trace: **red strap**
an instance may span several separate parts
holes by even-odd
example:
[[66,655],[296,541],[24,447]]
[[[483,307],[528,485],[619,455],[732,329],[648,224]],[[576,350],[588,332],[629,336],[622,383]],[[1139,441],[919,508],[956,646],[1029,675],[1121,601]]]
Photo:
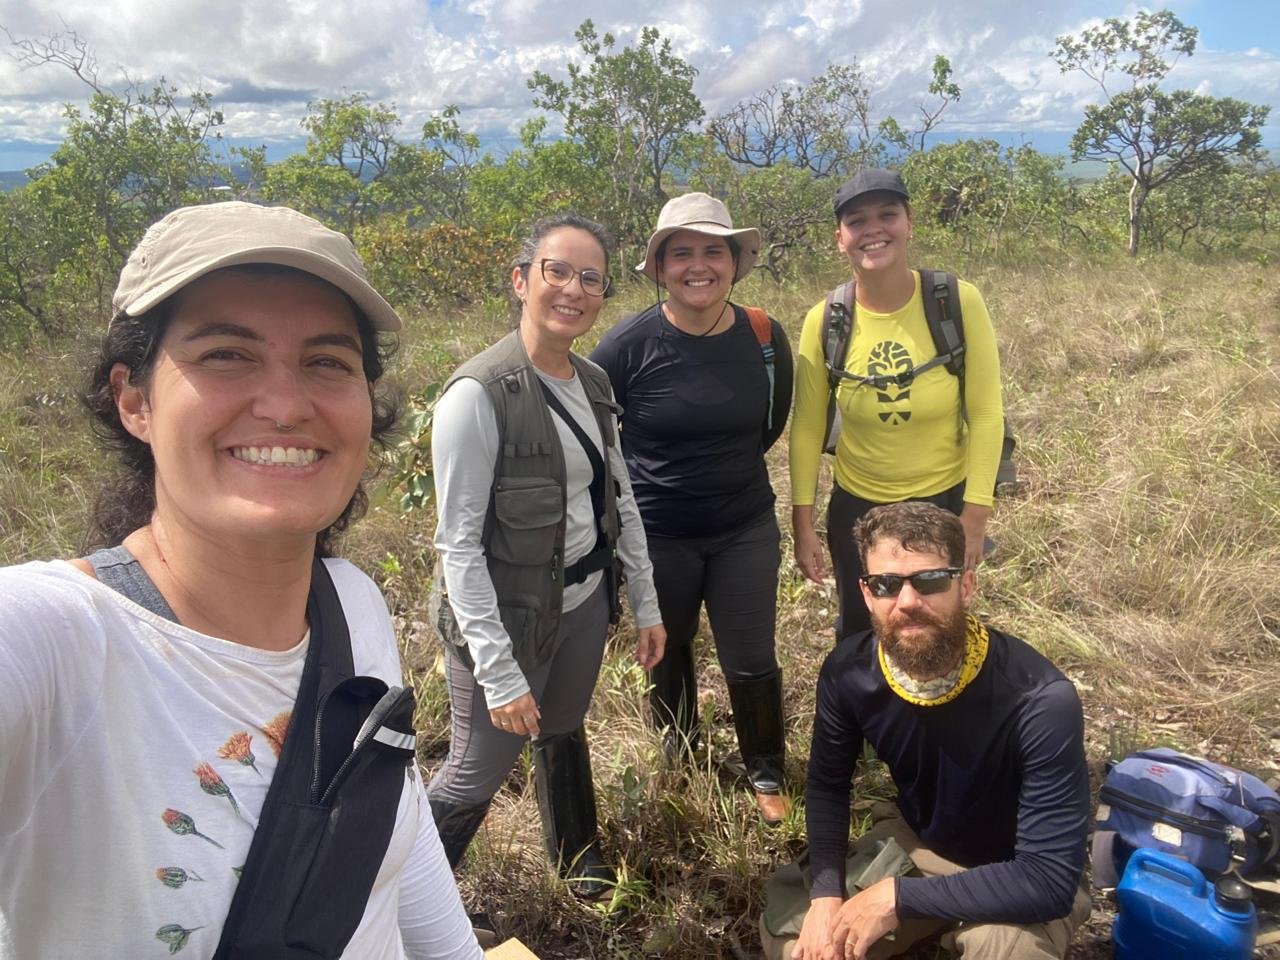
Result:
[[762,346],[770,344],[772,340],[772,327],[767,313],[762,307],[746,306],[744,308],[759,344]]

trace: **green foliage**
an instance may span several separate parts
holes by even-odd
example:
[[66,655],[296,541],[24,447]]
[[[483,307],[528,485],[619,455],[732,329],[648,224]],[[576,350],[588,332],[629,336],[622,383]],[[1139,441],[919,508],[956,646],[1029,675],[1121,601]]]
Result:
[[[1270,108],[1233,99],[1213,97],[1182,89],[1166,93],[1158,88],[1180,55],[1193,55],[1199,31],[1182,23],[1171,11],[1141,12],[1130,20],[1108,19],[1102,26],[1087,28],[1077,37],[1059,36],[1053,55],[1063,72],[1078,70],[1095,81],[1108,99],[1104,104],[1087,106],[1084,120],[1071,140],[1072,158],[1113,160],[1128,172],[1131,182],[1128,218],[1130,256],[1138,253],[1143,222],[1143,207],[1152,191],[1230,158],[1252,158],[1256,153]],[[1129,78],[1129,87],[1112,93],[1107,84],[1107,74],[1118,70]]]
[[412,227],[406,214],[384,216],[358,227],[355,238],[356,246],[368,267],[370,278],[375,287],[392,302],[402,307],[438,308],[477,303],[501,295],[509,280],[501,266],[511,255],[514,244],[508,237],[445,221],[422,227]]
[[208,94],[199,91],[186,95],[163,81],[147,93],[133,89],[119,94],[96,88],[85,108],[66,105],[67,134],[49,161],[30,172],[31,182],[3,200],[4,225],[19,232],[0,241],[0,331],[14,333],[34,325],[51,334],[82,318],[86,307],[101,319],[107,313],[109,297],[126,257],[147,226],[177,206],[207,200],[224,169],[214,161],[211,146],[224,119]]
[[608,168],[593,163],[587,147],[580,142],[562,139],[549,141],[542,139],[546,120],[540,118],[527,122],[522,131],[521,148],[511,152],[499,163],[490,156],[484,157],[470,173],[468,202],[473,222],[485,224],[492,233],[518,236],[534,220],[541,216],[566,210],[572,210],[608,223],[609,199],[612,186]]
[[1070,206],[1071,190],[1061,175],[1062,160],[1039,153],[1027,145],[1002,150],[995,140],[967,140],[937,145],[925,152],[913,152],[904,163],[903,174],[911,192],[917,223],[925,227],[932,225],[949,236],[960,240],[966,252],[999,253],[1011,242],[1021,240],[1041,243],[1050,238],[1061,238]]
[[442,384],[433,383],[411,397],[405,424],[404,437],[397,445],[392,455],[394,466],[389,482],[392,487],[400,492],[399,507],[402,512],[407,512],[424,508],[434,500],[434,474],[430,456],[430,439],[435,405],[439,397]]
[[671,51],[670,40],[662,39],[656,28],[643,28],[638,45],[615,50],[618,41],[609,33],[599,36],[589,18],[574,32],[586,65],[567,64],[567,83],[537,70],[526,83],[534,95],[534,105],[562,116],[566,135],[581,144],[592,167],[607,172],[605,187],[605,219],[623,242],[638,242],[646,237],[660,207],[667,198],[664,177],[696,145],[691,130],[705,115],[702,104],[692,90],[697,70]]

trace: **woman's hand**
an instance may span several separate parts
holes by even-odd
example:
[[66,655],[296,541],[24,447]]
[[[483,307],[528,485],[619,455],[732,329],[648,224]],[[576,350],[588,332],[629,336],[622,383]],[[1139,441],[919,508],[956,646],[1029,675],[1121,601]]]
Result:
[[637,636],[636,661],[646,670],[650,669],[660,662],[664,654],[666,639],[665,627],[660,623],[654,626],[639,628]]
[[966,502],[960,515],[960,519],[965,532],[965,569],[975,569],[983,557],[986,525],[992,513],[992,508]]
[[540,710],[531,693],[526,693],[515,700],[489,711],[491,720],[494,726],[502,731],[519,735],[538,736],[539,730]]
[[812,505],[793,506],[793,533],[795,557],[797,565],[805,577],[816,584],[823,585],[826,577],[825,559],[826,551],[814,529],[812,519]]
[[832,923],[842,904],[841,897],[819,897],[811,901],[809,910],[805,916],[797,943],[791,954],[790,960],[838,960],[831,934]]

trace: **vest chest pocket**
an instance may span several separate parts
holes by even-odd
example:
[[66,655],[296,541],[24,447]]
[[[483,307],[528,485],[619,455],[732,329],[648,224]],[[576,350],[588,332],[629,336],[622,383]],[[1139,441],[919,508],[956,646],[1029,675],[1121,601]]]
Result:
[[542,477],[501,477],[495,482],[494,493],[495,522],[488,547],[493,557],[504,562],[521,565],[551,564],[564,507],[561,484],[554,479]]

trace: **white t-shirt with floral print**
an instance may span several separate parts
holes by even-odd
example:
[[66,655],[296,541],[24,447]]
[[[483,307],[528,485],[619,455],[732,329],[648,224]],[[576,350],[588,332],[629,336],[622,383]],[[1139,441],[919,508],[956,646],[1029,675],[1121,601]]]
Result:
[[[151,613],[63,561],[0,568],[0,958],[157,957],[207,958],[213,955],[278,757],[306,657],[307,640],[287,651],[263,651],[198,633]],[[405,784],[389,849],[346,957],[480,957],[416,775]],[[402,671],[385,603],[373,582],[344,560],[326,560],[348,620],[355,670],[398,685]]]

